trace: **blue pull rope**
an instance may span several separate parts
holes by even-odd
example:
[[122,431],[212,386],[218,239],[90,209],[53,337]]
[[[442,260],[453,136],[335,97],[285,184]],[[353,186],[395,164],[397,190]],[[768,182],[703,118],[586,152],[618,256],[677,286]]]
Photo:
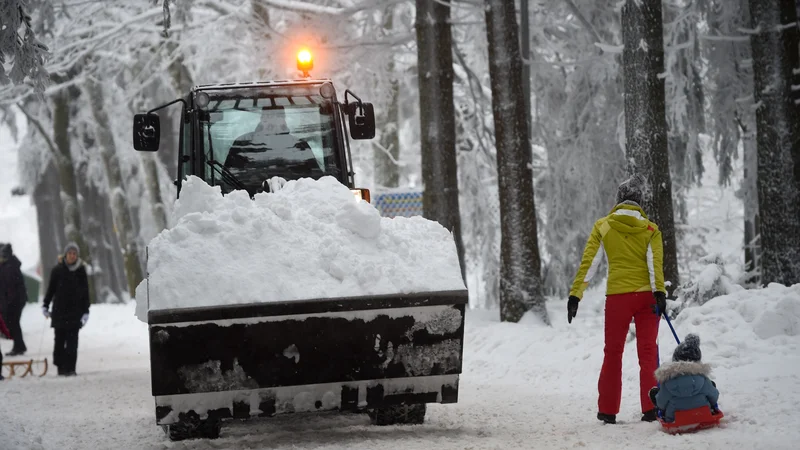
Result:
[[681,343],[679,338],[672,324],[670,319],[666,313],[664,311],[663,315],[667,322],[676,341],[678,345],[679,344]]

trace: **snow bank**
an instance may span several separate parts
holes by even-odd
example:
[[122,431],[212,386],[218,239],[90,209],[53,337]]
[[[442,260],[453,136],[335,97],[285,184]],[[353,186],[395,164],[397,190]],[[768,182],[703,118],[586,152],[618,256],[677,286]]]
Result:
[[236,191],[222,197],[219,187],[211,187],[198,178],[190,177],[182,186],[180,199],[175,204],[173,227],[161,233],[148,244],[148,280],[137,288],[137,316],[144,321],[148,309],[161,309],[352,296],[464,289],[454,241],[450,232],[437,223],[419,217],[390,219],[381,217],[373,205],[356,199],[350,190],[331,177],[290,181],[276,193],[257,194],[252,201],[244,191]]
[[[734,367],[751,361],[752,357],[760,354],[779,355],[797,355],[800,345],[800,284],[789,287],[777,284],[771,284],[764,289],[741,290],[734,293],[713,298],[701,306],[686,308],[672,321],[682,340],[687,333],[697,333],[700,337],[704,360],[717,366]],[[668,344],[668,352],[665,356],[671,358],[671,353],[676,345],[674,339]]]

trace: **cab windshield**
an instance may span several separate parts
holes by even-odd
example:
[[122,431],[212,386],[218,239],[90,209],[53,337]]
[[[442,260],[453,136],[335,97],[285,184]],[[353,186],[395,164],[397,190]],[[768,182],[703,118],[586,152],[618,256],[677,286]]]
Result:
[[336,150],[334,105],[319,94],[319,85],[299,85],[205,91],[211,97],[208,107],[200,113],[200,133],[205,162],[205,179],[209,184],[221,186],[224,194],[235,189],[245,189],[252,195],[267,189],[265,181],[276,176],[289,180],[307,177],[317,179],[328,174],[340,179],[339,155]]

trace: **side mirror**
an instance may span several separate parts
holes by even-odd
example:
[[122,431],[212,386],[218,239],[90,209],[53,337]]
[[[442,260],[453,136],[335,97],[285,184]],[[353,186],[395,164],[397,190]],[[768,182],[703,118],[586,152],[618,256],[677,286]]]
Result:
[[133,122],[133,144],[136,151],[156,151],[159,149],[160,137],[160,119],[158,115],[154,114],[135,114]]
[[370,103],[358,103],[349,103],[347,111],[349,122],[350,136],[355,140],[365,140],[375,138],[376,125],[373,105]]

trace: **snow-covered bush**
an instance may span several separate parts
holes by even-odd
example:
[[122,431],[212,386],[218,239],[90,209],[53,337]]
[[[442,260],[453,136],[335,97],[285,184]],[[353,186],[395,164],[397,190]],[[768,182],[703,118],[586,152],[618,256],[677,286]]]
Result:
[[688,281],[677,288],[675,292],[678,299],[668,308],[673,318],[679,314],[681,310],[689,306],[699,306],[716,297],[745,289],[734,281],[727,272],[723,258],[720,254],[712,254],[702,258],[700,262],[706,265],[695,279]]

